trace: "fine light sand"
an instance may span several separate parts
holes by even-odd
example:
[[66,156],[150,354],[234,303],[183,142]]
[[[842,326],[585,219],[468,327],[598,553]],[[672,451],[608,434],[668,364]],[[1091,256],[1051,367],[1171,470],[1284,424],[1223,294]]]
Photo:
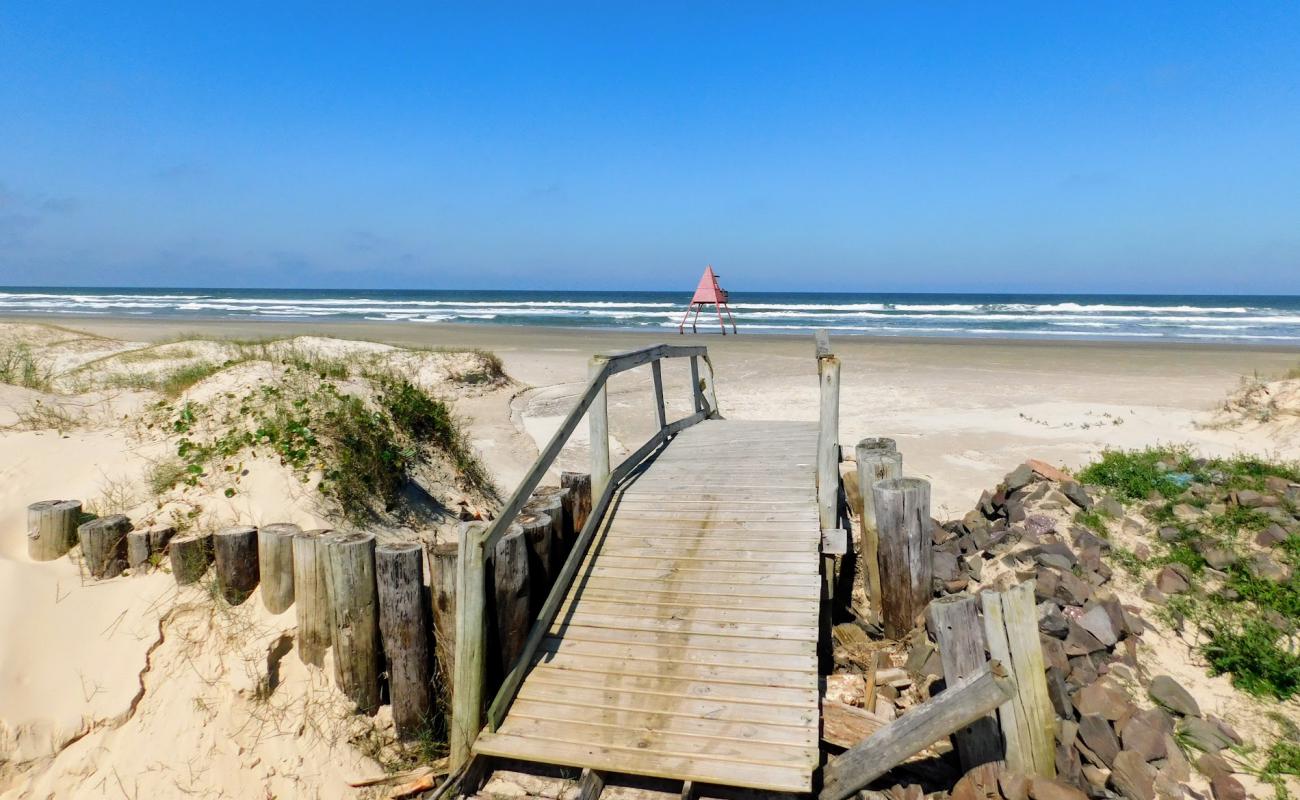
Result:
[[[96,423],[74,431],[0,429],[0,797],[104,797],[120,790],[128,795],[258,796],[264,785],[280,796],[354,797],[344,781],[380,771],[362,745],[384,719],[358,726],[323,676],[282,651],[282,639],[292,633],[293,613],[270,617],[256,595],[235,614],[221,614],[197,589],[179,593],[166,573],[91,584],[71,558],[38,564],[26,558],[24,508],[35,500],[62,497],[94,498],[139,487],[145,470],[167,448],[131,427],[153,395],[133,390],[93,391],[66,398],[3,385],[0,389],[0,426],[13,426],[33,402],[74,403]],[[897,438],[907,473],[931,480],[935,517],[961,516],[1012,467],[1030,457],[1070,467],[1085,463],[1104,448],[1186,442],[1210,455],[1249,452],[1300,459],[1300,436],[1294,427],[1260,424],[1228,429],[1216,412],[1246,376],[1277,376],[1300,364],[1300,351],[1233,347],[858,339],[844,337],[832,342],[842,364],[841,441],[847,445],[869,435]],[[456,412],[467,419],[472,441],[500,488],[510,491],[581,391],[592,352],[628,349],[662,341],[707,344],[716,370],[718,403],[727,418],[816,420],[818,389],[811,337],[660,335],[483,327],[392,325],[79,320],[62,322],[80,332],[62,354],[61,370],[182,334],[214,339],[314,335],[405,345],[490,349],[500,355],[515,385],[454,396]],[[274,463],[254,464],[237,499],[203,498],[208,523],[294,521],[307,527],[332,523]],[[614,458],[639,446],[654,430],[649,371],[641,369],[615,378],[609,396]],[[690,412],[688,365],[680,361],[664,368],[670,418]],[[558,467],[585,470],[585,425]],[[268,699],[260,688],[273,666],[279,683]],[[148,501],[142,497],[131,516],[149,516]],[[370,352],[373,343],[329,345]],[[201,383],[192,391],[224,391]]]

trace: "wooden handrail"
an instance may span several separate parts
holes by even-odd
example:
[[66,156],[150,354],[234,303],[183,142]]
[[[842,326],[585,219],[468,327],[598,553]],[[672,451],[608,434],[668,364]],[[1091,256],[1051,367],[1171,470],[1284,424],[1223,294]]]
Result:
[[[592,485],[594,503],[588,518],[548,594],[519,657],[514,661],[488,711],[488,725],[495,731],[513,701],[541,641],[554,620],[618,487],[641,463],[683,429],[718,415],[712,365],[705,346],[660,345],[635,350],[593,357],[586,386],[575,404],[504,506],[498,517],[485,532],[462,544],[462,554],[472,549],[477,558],[462,556],[458,580],[458,612],[455,662],[457,681],[453,688],[453,719],[450,742],[453,767],[463,764],[481,727],[482,654],[485,625],[481,603],[464,603],[466,590],[484,592],[485,571],[484,562],[509,529],[586,414],[591,414],[593,464]],[[604,395],[609,377],[645,364],[651,364],[658,428],[649,440],[610,471],[608,467],[607,410]],[[670,358],[691,358],[693,414],[670,423],[666,422],[660,361]],[[709,381],[700,381],[698,361],[702,359],[709,368]],[[460,619],[460,608],[473,609],[479,620]],[[478,690],[461,691],[461,681],[477,681]]]

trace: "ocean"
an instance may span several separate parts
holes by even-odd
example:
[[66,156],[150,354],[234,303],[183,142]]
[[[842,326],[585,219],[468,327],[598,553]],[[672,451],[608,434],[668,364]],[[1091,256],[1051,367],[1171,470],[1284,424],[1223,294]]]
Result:
[[[741,334],[800,333],[824,327],[838,335],[985,338],[1166,341],[1208,341],[1271,344],[1300,344],[1300,296],[1066,295],[924,294],[731,292],[731,309]],[[55,288],[0,288],[0,315],[22,315],[45,319],[82,315],[132,318],[333,321],[366,320],[427,326],[445,323],[675,331],[682,318],[690,292],[619,292],[338,290]],[[718,317],[708,308],[699,318],[700,332],[718,332]]]

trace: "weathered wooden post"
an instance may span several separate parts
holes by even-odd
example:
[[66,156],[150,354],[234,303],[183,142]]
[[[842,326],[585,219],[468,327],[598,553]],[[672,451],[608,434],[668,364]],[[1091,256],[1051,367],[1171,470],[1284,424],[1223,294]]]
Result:
[[82,504],[76,500],[48,500],[34,503],[28,506],[27,524],[29,557],[36,561],[49,561],[61,557],[77,543]]
[[530,619],[539,611],[550,588],[552,551],[555,538],[556,520],[546,514],[527,508],[517,516],[517,524],[522,529],[527,550],[527,574],[529,586],[529,615]]
[[284,613],[294,602],[295,597],[294,580],[294,539],[303,532],[299,526],[287,523],[276,523],[260,527],[258,538],[258,558],[262,589],[262,598],[265,608],[273,614]]
[[323,541],[327,565],[327,582],[332,625],[331,629],[336,676],[340,689],[366,714],[374,713],[380,705],[380,683],[381,657],[377,605],[377,590],[375,572],[375,535],[367,533],[346,533],[327,536]]
[[706,408],[707,401],[704,395],[697,356],[691,356],[689,360],[694,411],[698,412]]
[[430,598],[434,637],[433,643],[437,666],[437,683],[443,706],[449,716],[452,703],[452,684],[454,672],[458,562],[459,543],[430,544],[428,551],[430,582]]
[[[608,435],[608,404],[606,383],[602,380],[601,386],[588,410],[589,430],[589,440],[592,490],[594,494],[600,495],[609,479],[610,469],[610,459]],[[593,356],[589,364],[589,376],[594,380],[604,375],[608,361],[602,356]]]
[[[840,361],[831,351],[828,333],[819,330],[816,337],[816,351],[820,391],[820,422],[817,453],[817,490],[820,525],[823,530],[838,529],[839,461],[839,399]],[[835,582],[835,558],[827,555],[823,560],[827,597],[832,601]]]
[[882,592],[882,617],[885,634],[890,638],[901,639],[908,633],[926,608],[932,595],[932,552],[929,484],[925,480],[910,478],[881,480],[872,487],[879,534],[879,558]]
[[167,551],[170,542],[177,532],[175,525],[161,524],[150,527],[147,531],[149,538],[150,553],[161,554]]
[[1055,776],[1055,714],[1048,692],[1035,603],[1035,581],[1029,580],[1002,592],[985,591],[980,594],[984,615],[984,630],[991,658],[1005,663],[1016,680],[1016,696],[999,707],[999,721],[1006,744],[1006,763],[1011,770],[1051,778]]
[[879,536],[877,527],[873,487],[878,481],[902,477],[902,457],[897,451],[895,440],[888,438],[868,438],[860,441],[855,449],[859,490],[863,506],[858,508],[862,535],[862,560],[864,567],[865,596],[869,599],[872,617],[878,622],[881,612],[881,596],[879,554]]
[[432,707],[432,683],[430,677],[429,613],[423,601],[423,572],[422,547],[415,541],[380,545],[375,550],[380,628],[388,671],[390,699],[397,736],[404,739],[415,738],[427,727]]
[[662,429],[667,425],[661,362],[658,358],[651,363],[656,416],[656,420],[659,428]]
[[[985,637],[979,614],[980,601],[972,595],[955,595],[931,601],[927,613],[929,625],[938,646],[946,686],[953,686],[976,675],[987,664]],[[953,737],[964,774],[976,768],[988,770],[989,766],[1002,759],[1001,738],[993,716],[984,716],[954,733]],[[996,781],[996,771],[989,771],[982,778],[986,781]]]
[[569,490],[568,503],[566,513],[575,536],[585,525],[591,510],[593,501],[591,476],[587,474],[567,471],[561,474],[561,486]]
[[212,540],[210,534],[191,534],[172,538],[167,547],[173,575],[178,587],[197,582],[207,570],[212,560]]
[[493,678],[499,680],[508,672],[522,651],[530,630],[532,621],[528,547],[523,528],[518,524],[512,524],[498,542],[490,555],[487,567],[488,580],[493,590],[489,598],[490,619],[495,637],[492,641],[494,655],[499,656],[499,662],[493,661]]
[[91,576],[97,579],[107,579],[119,575],[126,566],[126,535],[132,528],[131,521],[124,515],[118,514],[98,518],[80,525],[77,530],[82,550],[82,554]]
[[258,560],[258,529],[251,526],[233,526],[217,531],[213,537],[213,544],[216,576],[219,589],[224,599],[231,605],[241,605],[258,585],[260,575]]
[[576,533],[572,527],[572,522],[567,510],[569,489],[560,487],[538,487],[525,508],[530,512],[547,515],[551,518],[553,525],[551,532],[549,552],[549,563],[545,565],[547,578],[545,591],[549,591],[550,585],[568,553]]
[[469,760],[472,745],[482,726],[485,671],[486,607],[486,571],[484,541],[484,525],[480,523],[467,523],[461,526],[457,561],[458,567],[454,672],[452,696],[452,723],[449,738],[449,768],[454,771]]
[[317,667],[323,666],[324,655],[331,645],[331,617],[327,586],[327,571],[323,540],[333,532],[328,529],[316,529],[301,532],[293,537],[292,546],[294,591],[298,632],[298,649],[300,660]]
[[126,534],[126,542],[127,564],[129,568],[141,574],[150,567],[150,535],[148,530],[132,530]]

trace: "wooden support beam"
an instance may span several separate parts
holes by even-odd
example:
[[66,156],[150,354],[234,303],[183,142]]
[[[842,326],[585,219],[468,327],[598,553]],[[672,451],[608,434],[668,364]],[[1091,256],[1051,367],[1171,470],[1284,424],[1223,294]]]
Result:
[[982,717],[1014,695],[1015,686],[1006,669],[998,661],[990,661],[981,671],[967,680],[950,687],[938,696],[910,710],[830,762],[823,770],[823,786],[818,800],[844,800],[896,766],[940,739]]
[[921,479],[899,478],[879,481],[872,487],[880,536],[879,556],[882,593],[882,621],[886,636],[900,640],[910,631],[924,611],[932,595],[932,551],[929,483]]
[[82,548],[82,556],[92,577],[96,579],[106,579],[118,576],[126,566],[126,535],[132,528],[131,521],[124,515],[119,514],[98,518],[80,525],[76,531]]
[[294,540],[302,531],[298,525],[286,523],[276,523],[260,527],[258,538],[258,556],[262,590],[262,600],[265,607],[271,614],[281,614],[293,605],[295,597],[294,580],[294,558],[293,554]]
[[430,673],[429,613],[423,600],[423,562],[421,545],[414,542],[381,544],[375,550],[379,622],[388,675],[389,691],[396,733],[400,739],[415,739],[426,729],[433,706],[433,689]]
[[533,616],[530,583],[528,546],[523,528],[518,524],[510,526],[487,557],[487,580],[491,590],[488,600],[490,674],[493,681],[499,681],[510,671],[522,652],[528,636]]
[[[954,685],[978,673],[987,662],[985,638],[979,614],[980,601],[972,595],[954,595],[932,601],[927,612],[929,627],[936,640],[943,667],[945,684]],[[1000,732],[993,716],[984,716],[954,733],[953,738],[964,772],[1000,761],[1003,756]]]
[[449,735],[450,767],[455,770],[469,761],[473,743],[482,727],[482,709],[485,676],[486,602],[487,589],[483,526],[479,523],[466,523],[461,526],[457,562],[458,566],[454,671],[452,698],[452,723]]
[[449,715],[452,704],[452,682],[454,671],[456,619],[457,568],[459,544],[455,543],[444,543],[429,546],[428,552],[430,583],[430,598],[433,632],[433,644],[437,670],[436,679],[443,707]]
[[343,533],[326,536],[323,543],[326,559],[326,569],[336,681],[341,691],[353,701],[359,711],[372,715],[380,705],[381,650],[377,607],[378,603],[375,570],[375,535],[367,533]]
[[822,529],[821,534],[821,553],[826,556],[844,556],[848,551],[848,533],[845,529]]
[[862,562],[864,569],[864,594],[870,602],[870,611],[873,621],[879,622],[882,602],[879,557],[879,534],[877,525],[873,487],[879,481],[902,477],[902,456],[897,452],[895,440],[888,438],[868,438],[860,441],[855,449],[859,493],[862,505],[857,510],[861,526]]
[[606,384],[601,376],[606,373],[608,368],[605,359],[597,355],[589,363],[589,374],[593,381],[600,380],[599,387],[592,402],[587,410],[589,425],[589,442],[592,488],[595,493],[601,492],[609,479],[610,467],[608,404]]
[[327,573],[323,539],[333,531],[327,529],[312,529],[295,535],[292,545],[294,568],[295,611],[298,625],[298,650],[300,659],[305,663],[319,667],[323,666],[324,656],[332,643],[331,618],[327,586]]
[[1017,695],[999,708],[999,721],[1005,741],[1007,766],[1014,771],[1051,778],[1055,777],[1055,714],[1048,692],[1044,662],[1037,622],[1034,581],[1030,580],[1002,592],[985,591],[979,596],[983,604],[985,634],[991,657],[1007,665],[1016,680]]
[[149,558],[151,554],[149,534],[149,530],[134,530],[127,533],[126,540],[127,566],[138,574],[143,574],[150,566]]
[[27,517],[28,553],[31,560],[46,561],[57,559],[69,551],[78,541],[78,526],[81,520],[82,504],[76,500],[47,500],[29,505]]
[[584,768],[582,772],[578,787],[579,792],[577,800],[598,800],[605,787],[605,781],[603,773],[589,768]]
[[179,587],[197,582],[207,570],[212,561],[211,534],[191,534],[171,539],[168,545],[168,553],[174,579]]
[[661,362],[657,360],[651,363],[655,407],[657,424],[660,429],[664,428],[667,424]]
[[213,536],[213,545],[216,577],[219,590],[225,601],[231,605],[240,605],[256,588],[260,579],[258,556],[258,529],[251,526],[231,526],[218,531]]

